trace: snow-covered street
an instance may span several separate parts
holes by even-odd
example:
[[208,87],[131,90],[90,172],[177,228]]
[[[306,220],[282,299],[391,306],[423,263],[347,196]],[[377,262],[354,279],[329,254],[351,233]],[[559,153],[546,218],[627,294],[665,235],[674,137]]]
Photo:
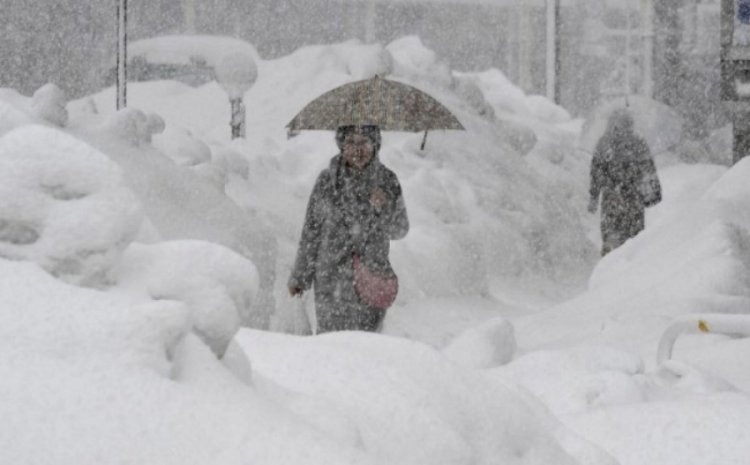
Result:
[[[729,167],[668,152],[655,157],[665,198],[646,213],[646,230],[601,260],[598,216],[587,212],[590,153],[579,146],[583,122],[542,96],[526,94],[496,68],[481,72],[453,71],[414,35],[380,46],[354,42],[304,47],[273,61],[256,57],[259,79],[243,97],[247,111],[247,138],[230,140],[228,97],[215,81],[194,88],[174,81],[134,82],[129,88],[129,108],[115,112],[115,88],[69,102],[51,85],[28,97],[8,88],[0,91],[0,463],[77,465],[100,464],[411,464],[746,465],[750,454],[750,339],[713,331],[725,317],[750,318],[750,159]],[[317,174],[337,151],[332,131],[306,131],[289,138],[284,127],[307,102],[336,86],[376,75],[407,83],[428,92],[458,116],[466,131],[430,131],[424,151],[420,133],[385,132],[379,159],[399,175],[412,227],[405,239],[391,243],[391,258],[402,288],[380,334],[349,332],[296,336],[313,301],[289,298],[286,286],[300,234],[306,203]],[[678,337],[670,360],[656,363],[662,333],[676,320],[693,316],[704,325]]]

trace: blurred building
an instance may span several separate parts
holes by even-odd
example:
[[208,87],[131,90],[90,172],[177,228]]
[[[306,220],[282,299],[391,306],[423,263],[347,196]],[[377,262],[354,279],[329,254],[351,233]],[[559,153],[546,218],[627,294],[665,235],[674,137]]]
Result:
[[[405,35],[416,35],[454,69],[467,71],[498,68],[527,93],[546,94],[546,0],[151,0],[147,2],[130,0],[129,35],[134,40],[165,34],[190,33],[230,35],[251,42],[265,59],[287,55],[303,45],[332,43],[357,38],[363,41],[386,43]],[[721,111],[710,106],[718,92],[719,28],[719,0],[560,0],[560,97],[563,107],[580,116],[601,100],[628,92],[650,95],[679,108],[695,120],[695,126],[720,124],[720,120],[700,123],[708,115],[720,119]],[[57,82],[73,97],[98,90],[115,53],[115,5],[107,2],[79,2],[75,0],[36,0],[34,9],[13,0],[0,0],[6,27],[0,28],[0,57],[5,65],[0,70],[0,86],[13,86],[28,94],[49,80]]]

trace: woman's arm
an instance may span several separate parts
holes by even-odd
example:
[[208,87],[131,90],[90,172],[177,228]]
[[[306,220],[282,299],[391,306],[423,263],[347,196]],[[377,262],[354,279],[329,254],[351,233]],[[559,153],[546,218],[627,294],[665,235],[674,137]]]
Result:
[[[375,190],[380,192],[374,192],[371,201],[375,210],[375,221],[377,229],[386,236],[389,240],[395,240],[403,238],[408,232],[409,228],[409,222],[406,210],[401,187],[395,174],[389,172],[390,176],[387,179],[383,189],[377,187]],[[378,202],[373,200],[378,197],[382,197],[382,201]],[[378,209],[378,203],[381,205]]]

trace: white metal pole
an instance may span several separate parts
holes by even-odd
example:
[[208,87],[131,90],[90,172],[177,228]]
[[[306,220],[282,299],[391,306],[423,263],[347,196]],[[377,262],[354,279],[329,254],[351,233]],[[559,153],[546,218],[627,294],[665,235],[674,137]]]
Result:
[[116,108],[119,110],[126,107],[127,87],[127,0],[118,0],[117,9],[117,30],[118,34],[117,45],[117,79],[116,83],[117,95]]
[[365,43],[371,44],[375,42],[376,13],[374,0],[368,0],[365,5],[366,9],[365,14]]
[[183,0],[183,8],[184,24],[186,32],[190,34],[195,34],[196,32],[195,21],[196,17],[195,10],[195,0]]
[[532,49],[531,45],[534,41],[533,31],[530,22],[529,6],[521,4],[518,8],[519,13],[518,18],[518,82],[522,89],[527,92],[532,90],[532,75],[531,71],[532,55]]
[[556,83],[557,75],[556,71],[557,56],[556,42],[557,28],[557,8],[558,0],[546,0],[546,9],[547,13],[546,18],[546,96],[552,101],[556,101]]

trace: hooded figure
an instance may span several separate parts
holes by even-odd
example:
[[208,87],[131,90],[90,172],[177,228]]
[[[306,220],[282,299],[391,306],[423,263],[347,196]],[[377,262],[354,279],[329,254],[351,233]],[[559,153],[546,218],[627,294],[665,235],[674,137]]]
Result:
[[600,192],[602,197],[601,231],[602,237],[602,257],[644,229],[645,224],[644,215],[645,207],[654,205],[661,200],[661,191],[654,163],[648,145],[633,132],[633,120],[627,110],[622,109],[614,111],[609,119],[607,130],[598,142],[592,159],[590,175],[590,195],[589,212],[594,213],[597,208]]
[[318,332],[349,330],[378,331],[385,315],[385,310],[371,308],[360,299],[354,287],[353,256],[358,254],[364,265],[373,270],[393,272],[388,258],[390,240],[401,239],[408,232],[409,224],[400,185],[395,174],[383,165],[377,157],[381,142],[378,126],[342,126],[337,131],[335,140],[341,152],[331,159],[329,167],[320,172],[309,199],[298,252],[288,284],[290,294],[296,297],[314,285]]

